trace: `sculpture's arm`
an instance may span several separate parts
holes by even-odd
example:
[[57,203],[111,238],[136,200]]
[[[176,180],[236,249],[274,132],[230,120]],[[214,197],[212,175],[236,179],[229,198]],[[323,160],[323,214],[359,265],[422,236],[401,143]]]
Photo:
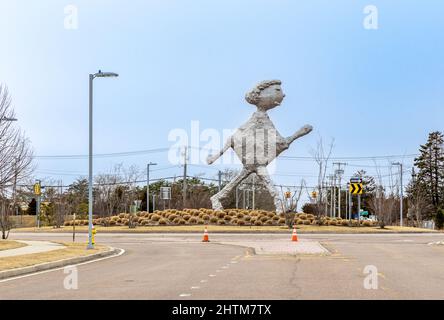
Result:
[[213,163],[220,157],[231,147],[232,147],[232,137],[230,137],[225,144],[223,148],[217,154],[213,155],[209,155],[207,158],[207,162],[209,165]]
[[287,138],[286,139],[289,146],[294,140],[295,140],[310,133],[313,129],[314,128],[310,125],[306,125],[303,127],[294,134]]

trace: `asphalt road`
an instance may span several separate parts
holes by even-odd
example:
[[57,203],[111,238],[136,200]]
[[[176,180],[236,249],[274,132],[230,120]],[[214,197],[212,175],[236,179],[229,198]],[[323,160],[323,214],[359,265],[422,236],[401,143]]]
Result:
[[[229,239],[234,241],[285,238],[287,235],[210,234],[211,243],[201,243],[201,234],[171,234],[165,235],[143,234],[101,234],[96,237],[98,242],[124,249],[126,253],[118,257],[78,266],[78,290],[66,290],[63,285],[66,275],[62,269],[8,281],[0,281],[0,299],[238,299],[444,299],[444,246],[432,246],[427,243],[444,240],[444,234],[324,235],[300,235],[300,238],[318,240],[333,253],[328,256],[266,256],[254,255],[246,248],[229,245],[221,245],[216,242]],[[47,240],[71,240],[70,234],[22,234],[12,233],[10,239]],[[363,286],[367,274],[362,273],[367,265],[375,266],[377,270],[378,289],[367,289]],[[86,235],[78,235],[78,241],[86,241]]]

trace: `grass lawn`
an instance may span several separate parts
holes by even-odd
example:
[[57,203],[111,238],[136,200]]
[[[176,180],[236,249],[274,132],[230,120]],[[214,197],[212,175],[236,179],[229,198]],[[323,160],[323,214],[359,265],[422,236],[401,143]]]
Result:
[[107,246],[100,245],[96,245],[94,249],[86,250],[86,243],[65,243],[59,242],[67,247],[65,248],[42,253],[37,253],[18,256],[0,258],[0,271],[30,266],[38,264],[71,258],[90,255],[93,254],[108,250]]
[[2,240],[0,240],[0,251],[5,250],[14,249],[26,246],[26,244],[14,241]]
[[[407,233],[423,232],[432,233],[437,231],[426,229],[409,227],[387,226],[384,230],[377,227],[372,227],[324,226],[302,225],[297,225],[297,231],[301,233],[364,233],[386,233],[409,232]],[[180,226],[141,226],[131,229],[126,226],[105,227],[99,226],[95,226],[98,233],[122,233],[170,233],[193,232],[202,233],[204,229],[204,225],[184,225]],[[234,226],[208,225],[209,232],[218,233],[234,233],[238,232],[245,233],[253,233],[257,232],[270,233],[291,233],[291,230],[284,226]],[[72,227],[62,227],[58,229],[51,227],[43,227],[39,229],[35,228],[26,228],[14,229],[13,232],[59,232],[68,233],[72,232]],[[88,231],[88,226],[76,226],[76,232],[83,233]]]

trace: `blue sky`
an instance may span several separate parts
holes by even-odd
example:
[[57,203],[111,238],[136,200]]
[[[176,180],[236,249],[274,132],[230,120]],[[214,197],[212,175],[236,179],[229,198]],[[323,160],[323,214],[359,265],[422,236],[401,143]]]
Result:
[[[444,108],[444,44],[442,40],[444,5],[443,1],[371,1],[321,0],[299,1],[269,0],[219,1],[183,0],[141,1],[105,0],[71,1],[49,0],[1,0],[0,5],[0,37],[4,40],[0,55],[0,82],[9,87],[20,124],[29,136],[37,156],[88,154],[88,74],[100,70],[119,72],[118,79],[99,79],[95,81],[95,127],[94,148],[96,153],[112,153],[169,147],[168,134],[174,127],[190,131],[191,120],[199,120],[201,128],[236,129],[255,109],[244,101],[244,95],[256,82],[266,79],[281,79],[286,96],[283,104],[269,113],[282,135],[289,135],[307,123],[314,125],[314,133],[295,142],[285,156],[308,156],[320,135],[326,142],[335,137],[334,157],[351,157],[411,154],[417,152],[419,144],[424,143],[430,130],[443,130]],[[87,159],[37,159],[37,177],[63,179],[64,184],[71,182],[78,173],[87,173]],[[152,173],[153,177],[180,175],[181,168],[169,168],[167,153],[99,158],[95,160],[95,172],[108,171],[116,162],[143,167],[147,161],[157,161],[161,170]],[[313,186],[316,167],[313,161],[279,160],[274,178],[277,183],[297,185],[302,177]],[[363,28],[363,8],[370,3],[378,8],[380,26],[376,31]],[[79,29],[71,30],[64,29],[65,5],[75,5],[78,9]],[[361,166],[372,173],[373,160],[348,159],[347,177]],[[206,177],[214,177],[219,166],[208,167],[190,167],[190,174],[206,173]],[[407,168],[411,166],[412,158],[406,158],[402,159]],[[387,166],[389,160],[383,159],[379,164]]]

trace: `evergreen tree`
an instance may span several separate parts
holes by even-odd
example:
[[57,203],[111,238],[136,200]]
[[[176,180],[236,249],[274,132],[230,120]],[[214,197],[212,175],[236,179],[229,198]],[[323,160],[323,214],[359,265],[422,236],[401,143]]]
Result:
[[418,170],[417,178],[416,182],[419,188],[425,190],[428,199],[435,210],[444,205],[444,195],[443,191],[444,179],[444,153],[443,149],[444,143],[444,134],[438,131],[436,131],[429,134],[428,140],[426,144],[420,146],[420,155],[415,159],[414,163]]

